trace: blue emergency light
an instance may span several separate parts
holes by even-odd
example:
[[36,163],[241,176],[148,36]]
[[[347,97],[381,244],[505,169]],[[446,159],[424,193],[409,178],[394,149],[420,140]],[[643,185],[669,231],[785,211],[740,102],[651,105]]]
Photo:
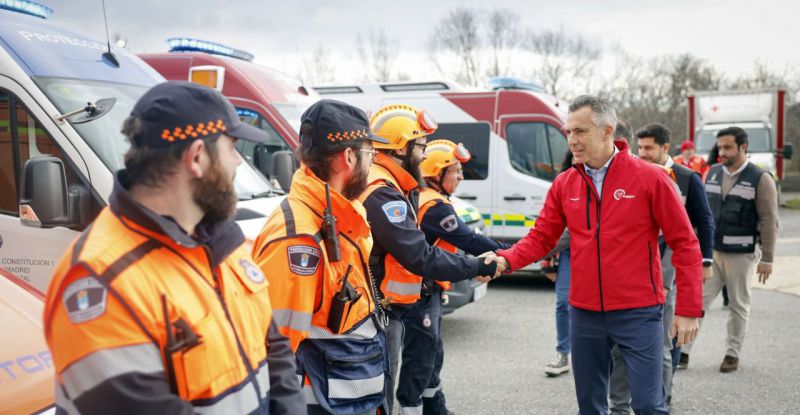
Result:
[[499,90],[503,89],[514,90],[527,90],[537,92],[544,92],[543,86],[532,81],[528,81],[512,77],[494,77],[487,81],[491,90]]
[[171,38],[167,40],[170,47],[170,52],[203,52],[211,54],[235,58],[247,61],[252,61],[255,56],[247,52],[220,44],[203,40],[188,38]]
[[248,109],[241,108],[237,108],[236,110],[239,117],[250,118],[258,118],[259,116],[260,115],[256,112]]
[[53,10],[47,6],[26,0],[0,0],[0,9],[8,10],[46,19],[53,14]]

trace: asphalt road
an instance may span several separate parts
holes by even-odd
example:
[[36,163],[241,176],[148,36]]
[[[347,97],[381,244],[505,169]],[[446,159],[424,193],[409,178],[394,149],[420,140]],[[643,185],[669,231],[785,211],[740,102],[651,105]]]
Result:
[[[577,409],[571,372],[556,378],[547,378],[542,369],[555,357],[554,295],[553,284],[543,279],[512,277],[493,282],[486,297],[444,318],[445,364],[442,376],[449,408],[457,414],[576,414]],[[724,375],[717,370],[725,352],[724,342],[727,313],[719,298],[708,312],[699,338],[694,348],[689,369],[676,373],[672,414],[798,414],[800,409],[800,297],[770,290],[754,289],[749,329],[743,348],[738,372]],[[781,238],[800,238],[800,211],[781,210]],[[798,255],[798,244],[793,243],[778,247],[778,255]]]

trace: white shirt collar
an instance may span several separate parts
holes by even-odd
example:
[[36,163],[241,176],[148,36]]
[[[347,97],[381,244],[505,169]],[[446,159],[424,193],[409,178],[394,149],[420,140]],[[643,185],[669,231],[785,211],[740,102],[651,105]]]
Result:
[[666,168],[672,168],[674,164],[674,161],[671,156],[668,156],[667,160],[664,166]]
[[745,161],[737,170],[733,172],[729,172],[728,167],[723,165],[723,170],[729,177],[732,176],[736,175],[742,172],[749,162],[749,159],[745,159]]

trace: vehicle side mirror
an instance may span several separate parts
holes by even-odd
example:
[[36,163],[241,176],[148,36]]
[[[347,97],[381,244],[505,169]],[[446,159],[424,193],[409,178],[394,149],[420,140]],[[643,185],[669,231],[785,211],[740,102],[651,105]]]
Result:
[[33,227],[50,228],[58,226],[79,227],[88,222],[89,208],[89,193],[82,185],[75,185],[68,187],[63,162],[55,157],[45,156],[30,159],[25,163],[21,181],[19,208],[19,213],[22,224]]
[[790,143],[784,143],[784,145],[781,154],[779,156],[785,159],[791,159],[793,155],[793,145]]
[[288,192],[290,188],[293,175],[298,166],[295,158],[291,151],[285,150],[275,152],[272,156],[272,168],[269,176],[276,179],[283,190]]

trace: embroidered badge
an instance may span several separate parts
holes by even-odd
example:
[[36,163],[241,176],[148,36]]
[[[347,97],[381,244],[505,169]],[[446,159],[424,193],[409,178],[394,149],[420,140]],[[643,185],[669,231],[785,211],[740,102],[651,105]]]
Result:
[[458,223],[457,219],[455,215],[449,215],[441,220],[439,224],[446,232],[451,232],[457,229],[458,227]]
[[304,246],[297,245],[293,246],[289,246],[287,250],[290,270],[295,274],[307,276],[315,273],[318,267],[320,260],[320,250],[309,246]]
[[392,201],[384,204],[382,208],[388,219],[392,223],[400,223],[405,221],[407,213],[407,204],[403,201]]
[[239,262],[243,269],[247,277],[253,282],[257,284],[261,284],[265,281],[265,277],[259,268],[250,262],[245,259],[241,259]]
[[95,277],[85,277],[72,282],[64,291],[62,295],[62,300],[70,321],[75,324],[86,322],[97,318],[103,315],[106,309],[107,295],[107,290]]

